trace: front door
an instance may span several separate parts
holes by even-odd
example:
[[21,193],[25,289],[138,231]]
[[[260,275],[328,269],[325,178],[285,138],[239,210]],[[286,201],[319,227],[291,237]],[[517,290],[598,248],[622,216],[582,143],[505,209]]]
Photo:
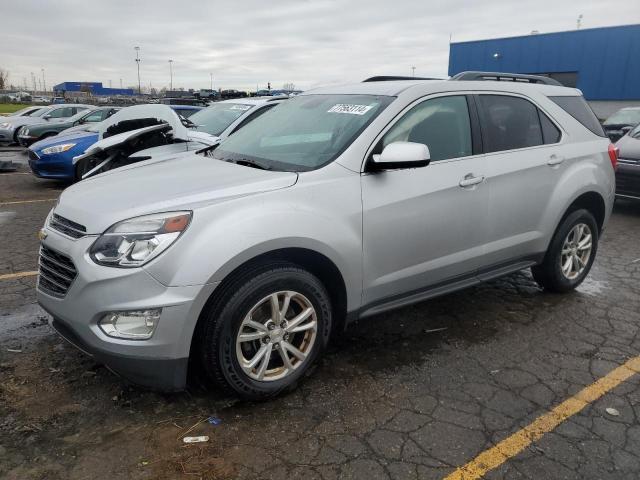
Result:
[[473,278],[480,264],[485,242],[488,193],[484,181],[486,161],[483,155],[477,154],[470,117],[470,99],[463,95],[433,97],[409,108],[384,135],[376,147],[375,152],[396,141],[407,141],[426,144],[430,149],[431,162],[427,167],[393,170],[362,174],[363,226],[363,305],[370,305],[453,281]]

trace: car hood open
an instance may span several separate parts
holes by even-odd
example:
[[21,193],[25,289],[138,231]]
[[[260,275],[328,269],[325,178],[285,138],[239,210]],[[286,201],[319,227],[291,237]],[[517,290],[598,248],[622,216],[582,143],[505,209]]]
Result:
[[193,153],[187,153],[171,159],[150,160],[119,168],[82,181],[66,189],[54,211],[64,217],[85,226],[89,234],[99,234],[118,221],[150,213],[196,208],[220,201],[290,187],[296,183],[298,176],[295,172],[268,171],[229,163]]

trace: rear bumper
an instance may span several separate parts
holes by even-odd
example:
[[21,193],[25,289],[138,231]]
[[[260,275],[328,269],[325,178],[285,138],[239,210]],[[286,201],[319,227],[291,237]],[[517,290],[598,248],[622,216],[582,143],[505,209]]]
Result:
[[163,359],[153,358],[144,358],[113,353],[90,345],[82,340],[69,325],[62,321],[54,318],[50,321],[50,325],[55,329],[57,333],[74,346],[108,368],[115,373],[135,384],[163,391],[179,391],[184,389],[187,377],[188,357]]
[[616,197],[629,198],[640,199],[640,162],[634,163],[636,162],[623,160],[618,162],[618,167],[616,173]]

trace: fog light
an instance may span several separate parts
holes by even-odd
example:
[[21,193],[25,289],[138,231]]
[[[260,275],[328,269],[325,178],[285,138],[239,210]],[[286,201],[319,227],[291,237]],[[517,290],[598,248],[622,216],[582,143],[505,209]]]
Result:
[[105,334],[111,337],[127,339],[142,340],[148,339],[152,336],[160,318],[162,308],[154,309],[135,311],[109,312],[97,323]]

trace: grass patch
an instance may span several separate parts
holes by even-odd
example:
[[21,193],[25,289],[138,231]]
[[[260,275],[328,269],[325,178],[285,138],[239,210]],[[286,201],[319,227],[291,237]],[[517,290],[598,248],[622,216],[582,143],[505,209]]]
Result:
[[26,104],[22,104],[4,103],[0,103],[0,115],[13,113],[19,110],[28,106],[30,105]]

